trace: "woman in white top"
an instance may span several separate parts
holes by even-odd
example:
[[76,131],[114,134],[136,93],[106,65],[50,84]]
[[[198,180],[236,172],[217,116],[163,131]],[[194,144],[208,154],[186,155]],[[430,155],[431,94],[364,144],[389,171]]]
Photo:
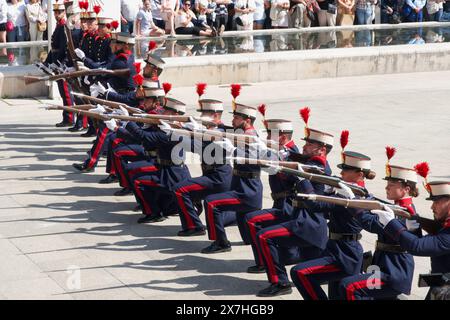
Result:
[[272,0],[271,3],[270,17],[272,21],[272,27],[276,29],[277,28],[287,28],[288,26],[288,13],[290,5],[290,4],[289,0]]
[[7,10],[8,6],[7,5],[6,0],[0,0],[0,43],[2,43],[6,42],[6,30],[7,14]]
[[255,11],[256,6],[254,0],[236,0],[234,5],[235,13],[234,17],[236,24],[237,30],[253,30],[253,14]]
[[443,4],[446,0],[428,0],[426,4],[427,11],[429,19],[429,21],[440,21],[441,18],[443,14]]
[[193,24],[192,20],[197,18],[193,12],[190,8],[191,4],[190,0],[184,0],[183,6],[178,11],[175,17],[175,28],[176,34],[192,35],[203,36],[215,36],[216,34],[214,31],[206,27],[202,28],[198,27]]
[[151,7],[151,0],[143,0],[143,6],[138,13],[136,19],[136,36],[160,36],[165,34],[165,31],[162,29],[157,27],[153,21],[153,17]]
[[266,6],[268,5],[268,1],[266,0],[254,0],[255,6],[255,11],[253,14],[253,29],[263,29],[266,16],[265,13]]
[[10,42],[26,41],[28,38],[28,23],[25,12],[26,7],[23,1],[14,0],[10,0],[8,4],[8,8],[7,19],[13,23],[14,27],[12,31],[7,33],[7,41]]
[[179,1],[177,0],[162,0],[161,5],[161,16],[163,19],[165,23],[165,29],[166,33],[170,33],[170,37],[174,37],[175,33],[174,20],[178,10],[179,10]]
[[43,32],[38,30],[38,22],[43,23],[47,22],[47,14],[43,10],[39,0],[30,0],[26,7],[26,16],[28,20],[29,25],[30,41],[38,41],[43,39]]

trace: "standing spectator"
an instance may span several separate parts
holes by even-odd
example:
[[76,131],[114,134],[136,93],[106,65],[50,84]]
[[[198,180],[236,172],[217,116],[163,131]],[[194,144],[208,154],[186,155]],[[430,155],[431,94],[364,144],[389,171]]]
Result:
[[154,24],[159,28],[165,30],[165,23],[162,17],[161,12],[161,6],[162,8],[161,0],[151,0],[151,10]]
[[121,0],[121,31],[133,34],[134,30],[134,26],[135,20],[140,9],[141,4],[141,0]]
[[272,28],[287,28],[288,26],[288,12],[290,5],[290,4],[289,0],[271,0],[271,4],[270,17],[272,21]]
[[443,4],[446,0],[428,0],[426,5],[428,16],[428,20],[431,21],[440,21],[442,17],[443,13]]
[[371,24],[372,18],[373,8],[373,4],[376,0],[356,0],[356,17],[357,23],[358,25],[362,25]]
[[25,12],[26,8],[24,1],[12,0],[8,0],[8,11],[7,16],[9,21],[13,24],[14,28],[13,30],[7,33],[7,42],[13,42],[24,41],[28,40],[28,25]]
[[43,10],[41,5],[38,0],[30,0],[26,7],[26,16],[28,20],[29,25],[30,41],[36,41],[43,40],[43,31],[39,31],[38,24],[46,24],[47,20],[47,14]]
[[398,0],[382,0],[381,3],[381,15],[380,19],[382,24],[395,24],[400,23],[399,2]]
[[422,22],[423,20],[423,9],[426,3],[426,0],[406,0],[403,6],[402,10],[403,18],[403,22]]
[[320,10],[318,13],[318,16],[319,26],[336,26],[337,8],[335,0],[317,0]]
[[266,0],[254,0],[255,4],[255,11],[253,15],[253,29],[263,29],[264,27],[264,23],[266,18],[265,11],[266,6],[270,6],[270,2]]
[[338,0],[338,5],[337,24],[338,26],[349,25],[353,25],[355,16],[354,14],[355,0]]
[[231,0],[215,0],[216,6],[216,11],[215,9],[216,17],[215,26],[218,31],[219,35],[221,35],[224,31],[227,25],[228,21],[228,5],[232,4]]
[[161,15],[165,23],[165,31],[166,33],[170,33],[170,37],[175,37],[175,31],[174,20],[177,12],[179,8],[179,1],[177,0],[162,0],[161,13]]
[[316,0],[290,0],[291,6],[289,11],[288,20],[288,26],[291,28],[296,28],[311,27],[312,23],[316,20],[315,17],[315,12],[319,12],[320,8]]
[[136,36],[160,36],[165,34],[164,30],[159,28],[154,24],[153,19],[151,8],[151,0],[143,0],[143,7],[138,13],[136,19]]
[[234,18],[237,26],[237,30],[253,30],[253,14],[255,11],[255,4],[254,0],[235,0],[235,13]]
[[5,43],[6,41],[6,28],[7,16],[8,6],[6,2],[6,0],[0,0],[0,43]]

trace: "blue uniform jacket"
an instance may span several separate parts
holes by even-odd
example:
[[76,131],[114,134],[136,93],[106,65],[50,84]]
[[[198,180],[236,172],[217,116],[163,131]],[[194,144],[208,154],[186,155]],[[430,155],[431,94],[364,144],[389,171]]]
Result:
[[84,63],[88,68],[95,69],[101,68],[105,67],[112,62],[114,58],[114,54],[112,52],[110,45],[111,40],[109,35],[104,37],[96,36],[95,41],[93,47],[93,51],[92,56],[86,56]]
[[133,65],[135,61],[133,56],[131,52],[121,53],[116,55],[113,60],[110,64],[106,65],[106,68],[111,70],[128,69],[131,71],[128,77],[124,77],[112,76],[106,77],[106,81],[119,93],[125,93],[130,91],[134,91],[136,87],[134,82],[133,77],[136,73],[134,65]]
[[57,23],[57,24],[53,33],[51,37],[51,49],[46,59],[45,64],[57,63],[58,60],[62,63],[65,61],[67,52],[67,38],[65,32],[64,26],[66,21],[61,21]]
[[119,93],[110,91],[106,94],[106,100],[108,100],[126,104],[126,105],[134,107],[138,107],[140,105],[140,101],[136,96],[136,91],[131,91],[123,93]]
[[407,231],[403,224],[399,220],[395,219],[386,226],[385,231],[388,235],[400,243],[403,248],[413,255],[422,256],[427,256],[431,257],[431,273],[443,273],[450,272],[450,222],[448,221],[440,231],[435,235],[427,235],[423,237],[420,237]]

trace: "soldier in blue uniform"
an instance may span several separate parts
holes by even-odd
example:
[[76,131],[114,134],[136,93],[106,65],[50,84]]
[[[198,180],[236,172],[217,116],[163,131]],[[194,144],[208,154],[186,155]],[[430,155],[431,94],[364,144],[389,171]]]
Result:
[[[408,251],[410,254],[418,256],[429,256],[431,259],[431,273],[438,274],[444,274],[450,272],[450,181],[434,181],[426,184],[426,188],[429,193],[427,200],[433,201],[431,208],[436,222],[441,225],[438,232],[421,237],[415,234],[410,232],[400,220],[396,219],[392,211],[387,208],[384,210],[374,210],[373,213],[379,216],[379,222],[383,227],[386,234],[399,243],[402,249]],[[432,290],[430,290],[426,299],[431,299],[430,294]]]
[[[200,153],[201,159],[202,176],[185,180],[174,186],[175,194],[180,210],[180,217],[182,230],[178,232],[178,236],[196,236],[205,234],[205,228],[199,217],[202,210],[202,205],[200,201],[208,195],[229,191],[231,182],[232,170],[230,165],[226,163],[225,157],[221,154],[215,154],[215,150],[211,149],[211,142],[207,141],[202,141],[198,138],[200,140],[192,139],[192,141],[201,143],[201,146],[197,148],[193,142],[193,152]],[[217,130],[224,132],[226,128],[222,122],[221,117],[223,110],[223,102],[211,99],[200,99],[199,103],[201,116],[213,119],[217,126]]]
[[[396,239],[385,234],[383,230],[383,226],[376,215],[372,212],[359,209],[349,209],[361,225],[365,230],[378,235],[378,237],[372,263],[378,269],[376,273],[369,272],[351,276],[344,278],[339,285],[340,297],[347,300],[374,299],[396,299],[399,294],[410,294],[412,284],[414,269],[414,260],[411,254],[402,248]],[[417,173],[412,169],[392,165],[388,163],[386,167],[386,178],[387,182],[386,193],[389,200],[395,201],[395,204],[406,208],[412,216],[417,215],[411,198],[418,195],[417,186]],[[421,236],[421,229],[415,221],[402,219],[401,224],[412,235]],[[349,198],[355,197],[349,192]]]
[[[302,201],[296,200],[292,202],[293,210],[291,219],[287,221],[282,221],[278,224],[264,228],[257,233],[256,239],[259,252],[262,257],[270,285],[259,292],[258,296],[267,297],[291,293],[292,291],[284,265],[295,263],[301,260],[308,260],[318,258],[327,245],[327,224],[323,213],[313,211],[307,208]],[[303,156],[307,158],[304,164],[317,166],[323,170],[324,174],[330,175],[331,171],[326,157],[333,147],[333,135],[306,127],[305,144],[303,148]],[[295,192],[323,194],[325,188],[323,184],[315,183],[300,178],[295,187]],[[286,257],[282,254],[289,248],[298,247],[297,255]],[[301,164],[297,167],[301,171]],[[283,258],[287,258],[284,262]]]
[[[283,220],[288,220],[292,212],[292,202],[294,194],[295,183],[299,180],[293,176],[284,174],[278,171],[278,173],[269,175],[269,184],[271,191],[271,196],[273,200],[273,204],[271,209],[264,209],[245,214],[245,222],[252,239],[251,244],[256,264],[248,268],[246,272],[253,273],[265,273],[265,267],[257,247],[256,235],[259,230],[270,225],[276,224]],[[299,150],[292,139],[293,129],[292,122],[287,120],[275,119],[270,119],[265,121],[266,127],[268,134],[267,139],[271,140],[273,136],[277,135],[280,148],[281,160],[288,161],[293,161],[290,156],[293,154],[298,154]]]
[[[208,254],[231,251],[231,245],[227,238],[225,230],[225,226],[237,221],[241,236],[246,244],[250,244],[250,236],[245,232],[244,219],[245,214],[249,212],[261,209],[262,205],[262,184],[260,178],[260,166],[251,164],[241,164],[235,162],[232,173],[231,190],[226,192],[209,195],[205,198],[204,203],[209,240],[213,240],[212,244],[201,251],[203,253]],[[257,136],[257,132],[253,126],[257,112],[256,108],[240,104],[235,104],[234,114],[232,124],[235,131],[250,135]],[[223,140],[223,146],[228,152],[233,154],[236,152],[248,155],[251,150],[247,147],[243,149],[236,149],[232,143],[228,140]]]
[[[298,290],[305,300],[315,300],[338,299],[337,285],[341,279],[353,275],[359,274],[361,270],[363,261],[363,249],[360,243],[362,227],[354,217],[353,212],[344,207],[328,203],[305,200],[304,205],[313,212],[323,212],[329,220],[329,239],[325,250],[320,258],[303,262],[291,269],[291,277]],[[341,175],[344,182],[352,184],[365,188],[365,179],[373,179],[375,174],[371,169],[370,158],[360,153],[345,151],[342,155],[342,163],[337,167],[341,169]],[[350,188],[344,184],[340,188],[333,189],[333,196],[348,198]],[[328,297],[320,286],[328,282],[329,295]]]
[[[67,38],[64,27],[66,23],[65,8],[64,4],[53,4],[53,10],[56,21],[56,26],[51,38],[51,49],[44,64],[48,65],[53,63],[58,64],[58,61],[63,64],[66,60],[67,48]],[[63,101],[63,105],[68,106],[73,106],[73,98],[71,94],[71,88],[67,81],[58,79],[57,84],[59,92]],[[55,126],[59,127],[72,126],[74,119],[74,114],[63,110],[63,120]]]

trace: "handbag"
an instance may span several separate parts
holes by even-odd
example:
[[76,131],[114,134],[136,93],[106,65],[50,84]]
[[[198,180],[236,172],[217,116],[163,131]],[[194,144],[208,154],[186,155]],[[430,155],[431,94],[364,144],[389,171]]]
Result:
[[14,29],[14,25],[12,21],[7,21],[6,24],[6,31],[9,32],[13,31]]
[[45,32],[47,29],[47,22],[42,22],[38,21],[37,24],[37,30],[40,32]]

